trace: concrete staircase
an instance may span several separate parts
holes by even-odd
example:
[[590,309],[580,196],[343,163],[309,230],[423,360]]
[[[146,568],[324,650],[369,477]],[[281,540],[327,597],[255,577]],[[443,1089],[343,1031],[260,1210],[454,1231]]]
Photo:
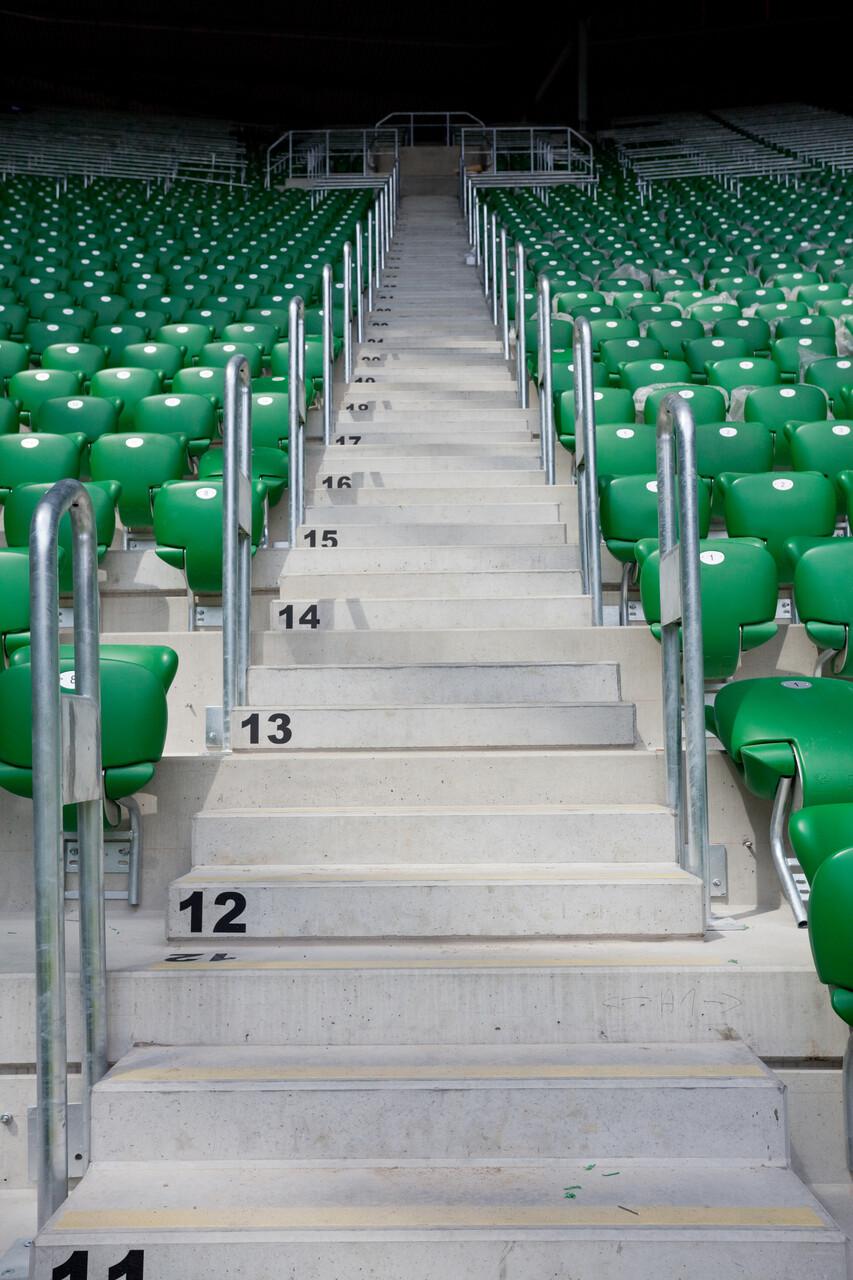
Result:
[[[89,1277],[207,1280],[214,1275],[319,1280],[468,1278],[614,1280],[679,1277],[840,1280],[845,1274],[845,1238],[789,1167],[786,1103],[782,1084],[739,1042],[699,1043],[537,1043],[518,1004],[525,961],[499,948],[540,939],[581,940],[585,965],[606,964],[607,940],[702,938],[701,885],[677,866],[673,815],[662,805],[660,756],[636,745],[634,706],[622,699],[617,664],[566,660],[560,649],[565,631],[589,625],[589,601],[579,594],[575,490],[545,487],[538,463],[537,416],[515,408],[514,388],[465,255],[464,232],[452,199],[407,198],[398,234],[335,429],[336,445],[309,449],[306,523],[285,562],[260,665],[250,671],[248,705],[235,711],[235,759],[253,763],[239,805],[219,786],[193,821],[191,870],[171,885],[166,933],[174,945],[215,950],[248,994],[238,1029],[217,980],[198,974],[188,998],[211,1026],[206,1044],[171,1041],[130,1051],[94,1092],[93,1165],[35,1244],[34,1280],[63,1280],[71,1254],[86,1251]],[[311,1030],[291,1042],[265,1042],[264,977],[272,947],[319,976]],[[448,940],[457,948],[493,949],[497,999],[465,1017],[455,989],[453,1025],[442,1019],[442,993],[467,982],[464,959],[444,956]],[[412,1010],[399,967],[431,973],[435,1005]],[[379,975],[388,985],[384,1027],[372,1032],[360,999]],[[591,1020],[542,987],[548,1018]],[[322,969],[353,972],[346,1001],[331,972],[324,990]],[[518,1033],[498,1041],[509,1009]]]

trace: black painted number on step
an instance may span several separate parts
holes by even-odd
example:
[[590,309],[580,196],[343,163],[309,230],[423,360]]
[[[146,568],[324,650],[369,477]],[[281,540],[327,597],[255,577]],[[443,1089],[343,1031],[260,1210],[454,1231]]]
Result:
[[[380,356],[362,356],[362,363],[369,363],[374,364],[380,362],[381,358]],[[374,341],[376,340],[370,339],[367,341]]]
[[350,476],[343,475],[338,477],[336,484],[334,476],[330,475],[323,478],[322,485],[329,489],[336,487],[340,489],[348,488],[352,488],[352,480]]
[[[344,406],[347,411],[355,411],[364,412],[369,409],[369,403],[363,403],[356,404],[352,403],[348,403]],[[349,437],[350,443],[357,444],[361,440],[361,436]],[[341,444],[347,443],[347,437],[343,436],[336,439],[336,443]]]
[[[108,1268],[106,1280],[143,1280],[144,1270],[144,1250],[135,1249],[129,1251],[123,1259]],[[67,1261],[52,1270],[52,1280],[88,1280],[88,1251],[78,1250],[73,1252]]]
[[[275,732],[266,735],[268,741],[274,745],[284,745],[292,739],[291,717],[284,713],[273,713],[268,716],[268,724],[275,727]],[[260,737],[260,715],[256,712],[249,715],[241,724],[241,728],[249,728],[250,745],[258,745]]]
[[[214,900],[214,906],[227,907],[231,908],[212,926],[212,933],[246,933],[246,923],[236,923],[246,908],[246,898],[242,893],[231,891],[218,894]],[[203,929],[203,915],[204,895],[200,889],[189,894],[179,905],[180,911],[189,910],[190,933],[201,933]],[[124,1275],[121,1271],[115,1275]]]
[[[324,547],[336,547],[338,544],[337,529],[322,530],[320,545]],[[305,534],[305,539],[308,547],[317,547],[317,530],[313,529],[308,529]]]
[[[309,627],[313,630],[318,629],[321,625],[318,608],[315,603],[306,608],[296,621],[297,626]],[[288,604],[279,610],[279,616],[284,622],[284,629],[294,629],[294,609],[292,604]]]

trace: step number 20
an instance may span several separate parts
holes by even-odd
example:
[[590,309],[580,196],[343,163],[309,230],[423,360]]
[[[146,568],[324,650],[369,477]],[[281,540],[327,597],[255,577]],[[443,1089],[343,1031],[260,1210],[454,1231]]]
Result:
[[[143,1280],[144,1268],[144,1251],[137,1249],[129,1251],[123,1259],[108,1268],[106,1280]],[[52,1280],[88,1280],[89,1269],[88,1264],[89,1258],[88,1251],[78,1249],[63,1263],[53,1269]]]

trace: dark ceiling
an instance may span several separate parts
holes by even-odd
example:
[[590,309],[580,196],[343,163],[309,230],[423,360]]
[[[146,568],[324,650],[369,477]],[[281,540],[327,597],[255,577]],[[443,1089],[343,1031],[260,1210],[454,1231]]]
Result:
[[850,6],[812,0],[806,5],[753,0],[696,3],[564,5],[553,11],[521,5],[516,21],[495,6],[380,6],[370,3],[319,6],[271,4],[258,0],[243,7],[176,3],[30,3],[17,8],[0,7],[0,37],[4,68],[3,99],[7,105],[71,104],[222,116],[270,128],[371,123],[393,110],[458,108],[472,111],[490,123],[536,121],[559,123],[576,121],[576,46],[579,15],[589,20],[589,92],[592,125],[604,125],[617,115],[796,99],[850,110]]

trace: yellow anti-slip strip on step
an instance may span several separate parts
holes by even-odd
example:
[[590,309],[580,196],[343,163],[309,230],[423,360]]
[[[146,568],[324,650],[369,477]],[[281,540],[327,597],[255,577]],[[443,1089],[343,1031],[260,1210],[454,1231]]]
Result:
[[563,1065],[557,1064],[511,1065],[437,1064],[433,1066],[379,1066],[359,1065],[332,1067],[319,1064],[296,1066],[283,1064],[272,1066],[251,1066],[231,1068],[204,1067],[144,1068],[114,1069],[110,1079],[117,1082],[173,1083],[306,1080],[329,1081],[505,1079],[630,1080],[764,1078],[765,1073],[759,1064],[727,1065],[723,1064],[670,1066],[617,1064],[603,1065]]
[[617,1205],[582,1207],[574,1202],[552,1206],[398,1205],[267,1207],[246,1208],[116,1209],[67,1211],[55,1223],[54,1231],[205,1230],[259,1231],[448,1229],[613,1227],[700,1228],[770,1228],[829,1229],[820,1216],[808,1207],[773,1207],[636,1205],[621,1207]]

